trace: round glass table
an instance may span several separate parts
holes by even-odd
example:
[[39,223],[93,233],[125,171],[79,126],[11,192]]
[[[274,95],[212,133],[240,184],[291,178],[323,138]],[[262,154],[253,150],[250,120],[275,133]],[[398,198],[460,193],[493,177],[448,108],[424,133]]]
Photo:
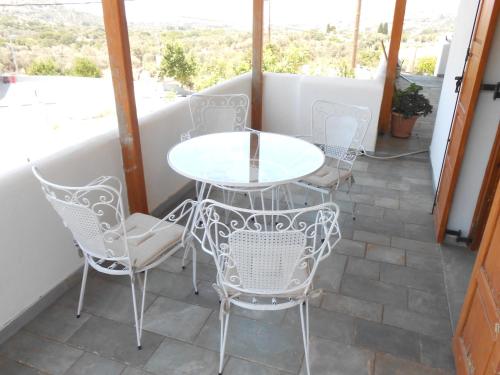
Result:
[[214,133],[193,138],[174,146],[168,154],[167,159],[171,168],[178,173],[191,179],[211,184],[232,187],[252,188],[263,187],[282,184],[298,180],[317,171],[324,164],[325,158],[323,152],[316,146],[301,139],[273,133],[248,131],[240,132]]

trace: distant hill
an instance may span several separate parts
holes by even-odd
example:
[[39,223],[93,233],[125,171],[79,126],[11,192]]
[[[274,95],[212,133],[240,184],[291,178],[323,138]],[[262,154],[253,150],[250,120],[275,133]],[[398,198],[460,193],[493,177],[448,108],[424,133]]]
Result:
[[[19,20],[28,21],[37,21],[49,24],[80,26],[97,26],[102,25],[102,19],[90,13],[78,11],[61,5],[57,6],[38,5],[23,5],[26,4],[43,3],[43,5],[54,0],[37,0],[23,1],[16,0],[12,1],[0,1],[0,17],[15,17]],[[22,5],[20,6],[4,6],[6,5]]]

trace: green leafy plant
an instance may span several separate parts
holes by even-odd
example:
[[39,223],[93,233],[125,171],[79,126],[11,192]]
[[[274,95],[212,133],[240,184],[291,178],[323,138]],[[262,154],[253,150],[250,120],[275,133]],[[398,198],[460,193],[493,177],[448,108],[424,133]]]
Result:
[[170,77],[175,79],[181,84],[190,88],[194,87],[193,79],[196,73],[197,67],[196,62],[192,56],[187,56],[182,45],[175,43],[167,43],[164,48],[162,60],[160,65],[159,74],[159,78]]
[[27,69],[27,73],[30,75],[45,75],[50,76],[59,75],[63,75],[62,70],[51,57],[46,59],[39,59],[31,63],[31,64]]
[[72,69],[70,71],[70,75],[84,77],[89,77],[98,78],[102,76],[101,70],[99,68],[93,61],[84,57],[76,58],[73,63]]
[[415,71],[417,74],[430,75],[434,74],[434,72],[437,60],[436,57],[430,56],[424,56],[426,57],[419,58],[416,63]]
[[413,83],[405,89],[396,89],[393,98],[392,111],[396,113],[402,114],[404,118],[409,118],[415,116],[425,116],[432,112],[433,108],[428,99],[421,93],[422,87]]

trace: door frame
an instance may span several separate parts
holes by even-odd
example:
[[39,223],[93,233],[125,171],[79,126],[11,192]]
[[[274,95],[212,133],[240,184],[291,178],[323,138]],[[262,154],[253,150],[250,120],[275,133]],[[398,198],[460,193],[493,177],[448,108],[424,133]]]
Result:
[[473,250],[478,250],[483,236],[488,217],[495,194],[496,188],[500,179],[500,123],[499,121],[494,143],[492,147],[487,167],[484,176],[480,192],[479,194],[469,232],[469,236],[472,240],[470,247]]
[[[435,222],[436,242],[441,243],[444,239],[449,217],[465,151],[470,129],[472,125],[483,78],[489,56],[490,48],[496,27],[500,5],[500,0],[480,0],[467,56],[473,58],[467,58],[462,81],[456,104],[447,145],[444,156],[433,209]],[[470,55],[474,50],[474,43],[478,40],[482,42],[478,55]],[[462,95],[467,95],[467,108],[460,110],[463,99]],[[481,23],[481,16],[490,17],[488,23]],[[476,57],[478,67],[470,66]],[[478,32],[484,34],[483,39],[476,37]],[[475,75],[468,70],[475,70]],[[463,90],[467,85],[467,90]]]

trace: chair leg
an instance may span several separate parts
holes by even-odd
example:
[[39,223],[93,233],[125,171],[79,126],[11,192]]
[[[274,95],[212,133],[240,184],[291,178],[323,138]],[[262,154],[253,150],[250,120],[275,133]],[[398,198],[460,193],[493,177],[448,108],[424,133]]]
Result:
[[146,284],[147,278],[146,273],[144,277],[143,293],[142,298],[140,316],[139,314],[136,295],[135,284],[136,274],[130,274],[131,282],[132,298],[134,314],[135,328],[136,330],[137,346],[140,351],[142,348],[141,342],[142,330],[142,324],[144,308],[145,294]]
[[[223,371],[224,362],[225,348],[227,336],[228,327],[230,312],[228,311],[227,313],[223,313],[221,318],[220,321],[220,352],[219,371],[219,375],[221,375]],[[221,309],[223,309],[223,306],[221,306]]]
[[197,280],[197,269],[196,264],[197,262],[196,249],[194,245],[194,244],[191,245],[192,251],[192,263],[193,267],[192,274],[192,279],[194,290],[196,295],[198,295]]
[[287,183],[284,188],[284,193],[286,198],[288,209],[294,209],[293,195],[292,194],[289,186]]
[[310,375],[310,370],[309,347],[309,304],[307,298],[305,302],[299,305],[301,323],[303,338],[305,354],[305,364],[307,375]]
[[88,270],[89,266],[87,258],[85,257],[84,269],[83,272],[82,281],[80,293],[78,305],[76,317],[80,318],[81,311],[83,306],[84,297],[86,285]]
[[354,203],[352,200],[350,192],[352,185],[352,184],[354,181],[354,177],[352,176],[351,175],[348,181],[348,188],[347,192],[348,198],[351,204],[351,210],[352,220],[356,220],[354,208]]

